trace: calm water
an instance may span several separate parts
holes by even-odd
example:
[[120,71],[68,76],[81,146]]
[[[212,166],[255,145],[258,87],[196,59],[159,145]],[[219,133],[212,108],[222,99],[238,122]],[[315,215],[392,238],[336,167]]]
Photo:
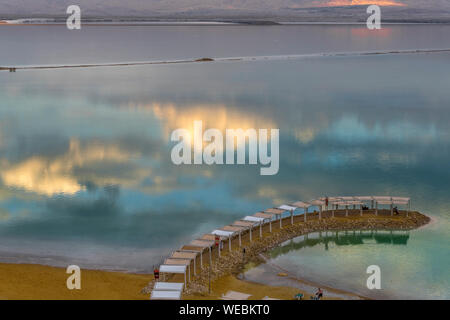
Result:
[[[166,65],[139,67],[0,72],[0,260],[105,268],[147,271],[173,249],[201,234],[262,209],[294,200],[308,200],[322,195],[387,194],[412,197],[412,207],[428,214],[436,220],[435,224],[410,233],[407,244],[397,246],[375,243],[341,246],[330,244],[327,251],[321,244],[277,256],[279,263],[326,283],[343,280],[336,285],[359,290],[353,279],[365,279],[365,267],[378,263],[383,271],[385,293],[394,296],[415,293],[429,297],[448,298],[449,285],[450,97],[450,54],[434,54],[312,58],[292,60]],[[15,27],[0,27],[0,65],[123,61],[213,56],[218,57],[346,51],[439,48],[450,48],[450,26],[391,26],[376,35],[359,26],[210,27],[86,27],[79,33],[66,31],[63,27]],[[174,166],[170,160],[170,133],[176,128],[192,128],[194,120],[202,120],[205,126],[215,128],[280,128],[280,170],[276,176],[259,176],[259,166]]]

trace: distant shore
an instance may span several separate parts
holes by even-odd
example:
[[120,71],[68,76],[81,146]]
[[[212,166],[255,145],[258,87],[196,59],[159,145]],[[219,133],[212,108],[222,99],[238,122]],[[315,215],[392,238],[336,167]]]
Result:
[[[366,26],[366,21],[306,21],[283,21],[261,20],[225,20],[221,21],[207,20],[173,21],[168,20],[154,21],[138,20],[132,21],[100,21],[87,19],[82,21],[82,26],[169,26],[284,26],[307,25],[345,25]],[[65,18],[54,21],[51,19],[29,19],[31,20],[24,19],[0,20],[0,26],[66,26]],[[446,25],[450,24],[450,19],[448,20],[404,20],[400,21],[394,20],[384,20],[382,25]]]
[[183,64],[192,63],[219,62],[242,62],[255,61],[278,60],[300,59],[311,58],[363,56],[397,55],[406,54],[433,54],[446,53],[450,52],[450,48],[440,48],[436,49],[424,49],[402,50],[361,51],[351,52],[326,52],[306,54],[277,55],[267,56],[226,57],[212,57],[190,58],[174,60],[134,61],[125,62],[103,63],[68,64],[48,65],[0,66],[0,71],[4,71],[15,72],[19,70],[39,70],[62,69],[80,68],[119,67],[151,65]]

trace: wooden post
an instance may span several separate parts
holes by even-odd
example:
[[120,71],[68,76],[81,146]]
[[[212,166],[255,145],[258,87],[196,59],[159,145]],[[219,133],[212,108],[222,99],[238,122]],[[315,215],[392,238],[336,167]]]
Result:
[[269,223],[269,228],[271,234],[272,232],[272,228],[271,221],[272,221],[270,218]]
[[239,246],[240,248],[242,244],[241,243],[241,231],[239,231]]
[[294,223],[293,216],[293,210],[291,210],[291,225],[295,224]]
[[212,265],[212,250],[210,246],[209,247],[209,264]]
[[188,278],[190,283],[191,281],[191,271],[190,262],[188,266],[189,273],[189,277]]
[[307,220],[307,216],[308,208],[305,208],[304,211],[304,222],[308,221]]
[[363,205],[361,203],[360,205],[360,213],[362,217],[363,215],[363,207],[362,209]]
[[392,200],[390,206],[391,216],[393,216],[393,207]]
[[408,207],[406,216],[408,217],[409,216],[410,208],[411,208],[410,204],[410,200],[408,200]]
[[208,280],[209,284],[208,291],[210,295],[211,293],[211,263],[209,266],[208,275]]
[[348,205],[345,206],[346,210],[346,217],[348,217]]
[[280,213],[279,223],[280,221],[280,229],[282,229],[282,216]]
[[201,266],[201,270],[203,267],[203,253],[204,251],[202,247],[202,251],[200,253],[200,258]]
[[231,248],[231,236],[229,236],[229,251],[230,253],[232,249]]
[[260,238],[262,238],[262,222],[260,222],[259,228],[260,226],[259,230],[260,228],[259,232],[260,230]]
[[252,227],[250,227],[249,232],[250,242],[252,242]]
[[378,215],[378,201],[375,201],[376,209],[375,210],[375,214]]
[[319,219],[321,219],[322,213],[322,205],[320,205],[319,208]]
[[194,277],[196,274],[196,256],[194,259]]

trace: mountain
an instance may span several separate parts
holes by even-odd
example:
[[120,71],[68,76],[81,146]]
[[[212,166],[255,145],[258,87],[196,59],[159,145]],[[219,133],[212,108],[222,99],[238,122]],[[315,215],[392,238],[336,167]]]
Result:
[[[18,0],[0,0],[0,18],[17,18],[66,16],[66,8],[72,4],[78,4],[81,8],[83,17],[143,17],[157,19],[207,19],[211,20],[230,19],[261,19],[279,21],[359,21],[368,18],[365,10],[368,5],[334,6],[328,6],[329,4],[374,3],[382,3],[388,0],[374,0],[370,1],[360,0],[125,0]],[[382,18],[386,21],[450,21],[450,0],[389,0],[403,6],[382,6]]]

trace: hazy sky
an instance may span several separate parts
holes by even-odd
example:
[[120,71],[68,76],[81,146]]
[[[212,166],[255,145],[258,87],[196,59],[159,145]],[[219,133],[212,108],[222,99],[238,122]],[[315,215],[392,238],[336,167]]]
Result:
[[437,9],[450,9],[450,0],[125,0],[16,0],[0,0],[0,14],[10,13],[21,14],[60,14],[70,4],[79,4],[85,12],[99,14],[111,14],[164,13],[187,12],[222,10],[265,11],[275,13],[279,10],[288,9],[318,6],[356,5],[360,4],[365,5],[371,4],[392,5],[418,8]]

